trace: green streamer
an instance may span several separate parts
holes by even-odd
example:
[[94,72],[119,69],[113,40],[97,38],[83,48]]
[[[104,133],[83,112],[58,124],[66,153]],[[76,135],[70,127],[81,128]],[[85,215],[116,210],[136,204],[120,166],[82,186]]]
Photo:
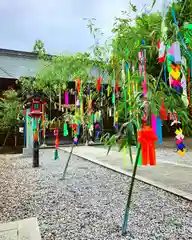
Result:
[[141,166],[142,166],[142,151],[140,151],[138,160],[138,164],[136,165]]
[[124,101],[125,115],[125,120],[127,117],[127,92],[125,87],[124,90]]
[[94,124],[94,113],[92,113],[91,116],[92,124]]
[[64,136],[68,136],[68,128],[67,123],[64,123],[63,130],[63,134]]
[[112,93],[112,104],[115,104],[115,95],[116,94]]

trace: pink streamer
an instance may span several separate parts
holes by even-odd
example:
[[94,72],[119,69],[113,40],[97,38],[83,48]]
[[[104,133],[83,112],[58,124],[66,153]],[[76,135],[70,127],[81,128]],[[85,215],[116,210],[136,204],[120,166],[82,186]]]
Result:
[[144,54],[144,82],[143,91],[145,97],[147,94],[147,83],[146,70],[146,54]]
[[66,90],[65,95],[65,104],[68,105],[69,103],[68,92]]
[[152,128],[155,134],[157,133],[157,126],[156,121],[156,117],[153,113],[151,117],[152,124]]
[[138,53],[139,61],[139,70],[141,76],[142,74],[142,66],[141,62],[142,56],[142,52],[140,52]]

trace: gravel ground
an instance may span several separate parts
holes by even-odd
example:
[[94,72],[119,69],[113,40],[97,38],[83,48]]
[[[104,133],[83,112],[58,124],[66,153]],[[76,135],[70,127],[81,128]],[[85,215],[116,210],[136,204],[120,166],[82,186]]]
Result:
[[31,169],[31,159],[8,159],[4,160],[0,159],[0,222],[12,221],[34,216],[38,217],[42,239],[47,240],[69,240],[77,239],[82,240],[107,240],[126,239],[147,240],[154,239],[173,240],[192,239],[192,202],[187,201],[143,183],[136,182],[133,199],[128,228],[128,233],[126,237],[121,237],[121,230],[122,220],[130,179],[127,177],[84,160],[73,157],[69,167],[67,177],[65,181],[59,180],[62,175],[63,166],[67,158],[68,154],[60,152],[60,160],[55,161],[51,159],[53,154],[53,150],[43,150],[41,153],[41,168],[37,169]]

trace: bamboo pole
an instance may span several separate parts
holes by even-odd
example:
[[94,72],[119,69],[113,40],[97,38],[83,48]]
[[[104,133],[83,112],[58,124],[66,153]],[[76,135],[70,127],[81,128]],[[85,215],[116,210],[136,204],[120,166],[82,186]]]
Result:
[[130,185],[128,197],[125,210],[124,218],[122,228],[122,235],[125,235],[127,232],[127,226],[129,218],[129,213],[131,201],[135,179],[138,163],[141,150],[141,145],[139,144],[137,151],[136,159],[135,160],[134,167],[131,180],[131,184]]

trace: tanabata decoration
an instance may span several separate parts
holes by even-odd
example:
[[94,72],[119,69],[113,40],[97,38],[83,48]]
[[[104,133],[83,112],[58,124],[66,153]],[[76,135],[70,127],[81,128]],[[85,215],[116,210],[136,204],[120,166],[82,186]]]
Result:
[[186,147],[184,143],[183,142],[184,136],[182,132],[182,130],[180,127],[178,130],[177,128],[175,132],[176,136],[176,139],[177,151],[180,156],[184,156],[186,149]]
[[97,80],[97,91],[100,92],[101,90],[101,84],[102,78],[100,76]]
[[77,124],[71,124],[71,127],[73,131],[74,136],[74,140],[73,140],[75,145],[79,144],[78,143],[78,135],[77,128],[78,128]]
[[162,98],[162,102],[159,114],[162,121],[163,120],[167,120],[167,112],[165,106],[164,101]]
[[158,144],[162,144],[163,141],[162,136],[162,121],[160,117],[159,116],[155,116],[153,113],[151,118],[152,128],[154,132],[158,138]]
[[69,103],[69,99],[68,92],[66,90],[64,95],[65,103],[67,106]]
[[96,122],[95,127],[96,136],[96,140],[100,139],[99,138],[100,130],[100,126],[98,122]]
[[81,80],[79,79],[77,79],[76,84],[76,88],[79,95],[81,88]]
[[63,128],[63,136],[68,136],[68,127],[67,123],[64,123]]
[[166,57],[166,49],[164,43],[165,42],[162,42],[158,41],[158,45],[159,53],[158,59],[159,63],[163,63],[165,61]]
[[142,157],[142,165],[156,165],[156,156],[155,147],[155,143],[158,139],[152,128],[148,126],[144,126],[139,132],[138,130],[138,143],[139,141],[141,145]]
[[88,100],[88,115],[90,116],[92,112],[92,100]]
[[76,101],[76,107],[79,108],[80,108],[80,102],[78,98]]
[[59,141],[59,135],[58,137],[59,134],[58,129],[57,127],[54,131],[54,136],[56,137],[55,142],[55,147],[54,156],[54,160],[57,160],[59,157],[58,153]]

